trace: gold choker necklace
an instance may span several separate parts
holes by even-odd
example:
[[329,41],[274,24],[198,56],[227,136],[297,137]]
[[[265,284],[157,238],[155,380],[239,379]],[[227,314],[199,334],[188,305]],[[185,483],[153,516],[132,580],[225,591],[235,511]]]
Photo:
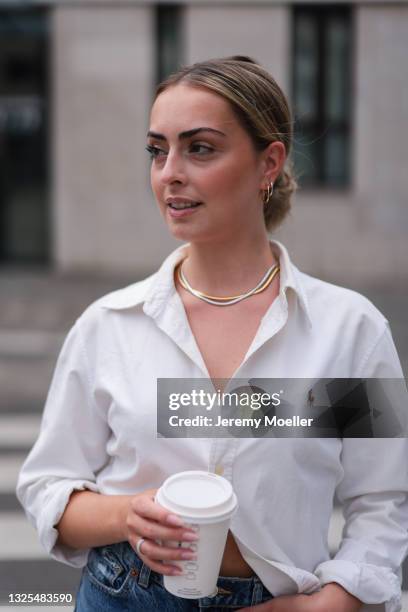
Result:
[[181,285],[194,296],[208,303],[219,306],[225,306],[232,305],[252,296],[260,293],[267,289],[275,277],[279,272],[280,268],[279,265],[275,264],[268,269],[266,273],[257,285],[251,290],[245,293],[239,295],[226,297],[221,297],[209,295],[193,288],[187,280],[182,270],[183,259],[177,267],[177,277]]

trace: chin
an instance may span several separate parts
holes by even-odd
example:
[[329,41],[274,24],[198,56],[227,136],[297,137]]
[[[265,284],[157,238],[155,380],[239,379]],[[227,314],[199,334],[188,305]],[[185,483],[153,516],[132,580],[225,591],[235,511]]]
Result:
[[189,226],[189,224],[175,223],[168,224],[168,228],[172,236],[176,239],[185,242],[203,243],[211,241],[212,234],[208,229],[204,230],[203,228]]

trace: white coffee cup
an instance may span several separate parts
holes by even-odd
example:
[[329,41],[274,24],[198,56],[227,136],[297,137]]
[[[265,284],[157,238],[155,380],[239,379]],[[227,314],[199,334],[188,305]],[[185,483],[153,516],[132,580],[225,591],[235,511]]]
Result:
[[165,542],[165,546],[192,548],[196,551],[197,559],[190,561],[178,561],[173,563],[183,568],[183,575],[169,576],[164,576],[164,586],[171,593],[179,597],[190,599],[215,596],[217,592],[217,582],[231,518],[237,509],[237,498],[228,480],[216,474],[203,471],[187,471],[178,473],[168,478],[157,492],[155,499],[162,506],[181,517],[187,526],[198,533],[200,539],[195,542]]

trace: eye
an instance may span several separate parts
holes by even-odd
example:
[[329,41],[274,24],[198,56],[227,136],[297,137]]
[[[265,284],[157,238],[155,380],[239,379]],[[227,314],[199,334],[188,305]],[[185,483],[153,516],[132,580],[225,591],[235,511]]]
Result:
[[211,153],[215,150],[210,146],[198,143],[193,143],[190,148],[191,152],[196,153],[200,154],[198,155],[203,155]]
[[146,149],[150,155],[151,160],[155,159],[160,156],[162,155],[166,155],[166,152],[158,147],[150,145],[148,145],[147,144]]

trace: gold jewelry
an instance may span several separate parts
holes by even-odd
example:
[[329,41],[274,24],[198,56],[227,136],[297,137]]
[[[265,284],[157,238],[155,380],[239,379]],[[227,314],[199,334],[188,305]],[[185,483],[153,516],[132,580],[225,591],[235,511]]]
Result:
[[262,200],[263,200],[263,204],[266,205],[268,204],[272,196],[273,192],[273,182],[271,181],[268,185],[266,189],[263,191],[263,195]]
[[[270,275],[263,284],[250,295],[254,295],[260,293],[266,289],[271,283],[279,271],[279,266],[275,266]],[[222,297],[209,295],[197,290],[194,291],[202,297],[214,300],[225,301],[234,300],[242,297],[243,294],[238,295],[234,296]],[[181,264],[179,264],[177,272],[178,278],[180,283],[185,289],[190,290],[185,281],[185,277],[181,270]]]
[[234,304],[253,295],[260,293],[269,287],[273,280],[280,270],[279,265],[275,264],[271,266],[258,284],[251,290],[243,294],[225,297],[213,296],[192,288],[188,282],[182,270],[182,261],[177,267],[177,277],[181,285],[194,296],[213,305],[226,306]]

